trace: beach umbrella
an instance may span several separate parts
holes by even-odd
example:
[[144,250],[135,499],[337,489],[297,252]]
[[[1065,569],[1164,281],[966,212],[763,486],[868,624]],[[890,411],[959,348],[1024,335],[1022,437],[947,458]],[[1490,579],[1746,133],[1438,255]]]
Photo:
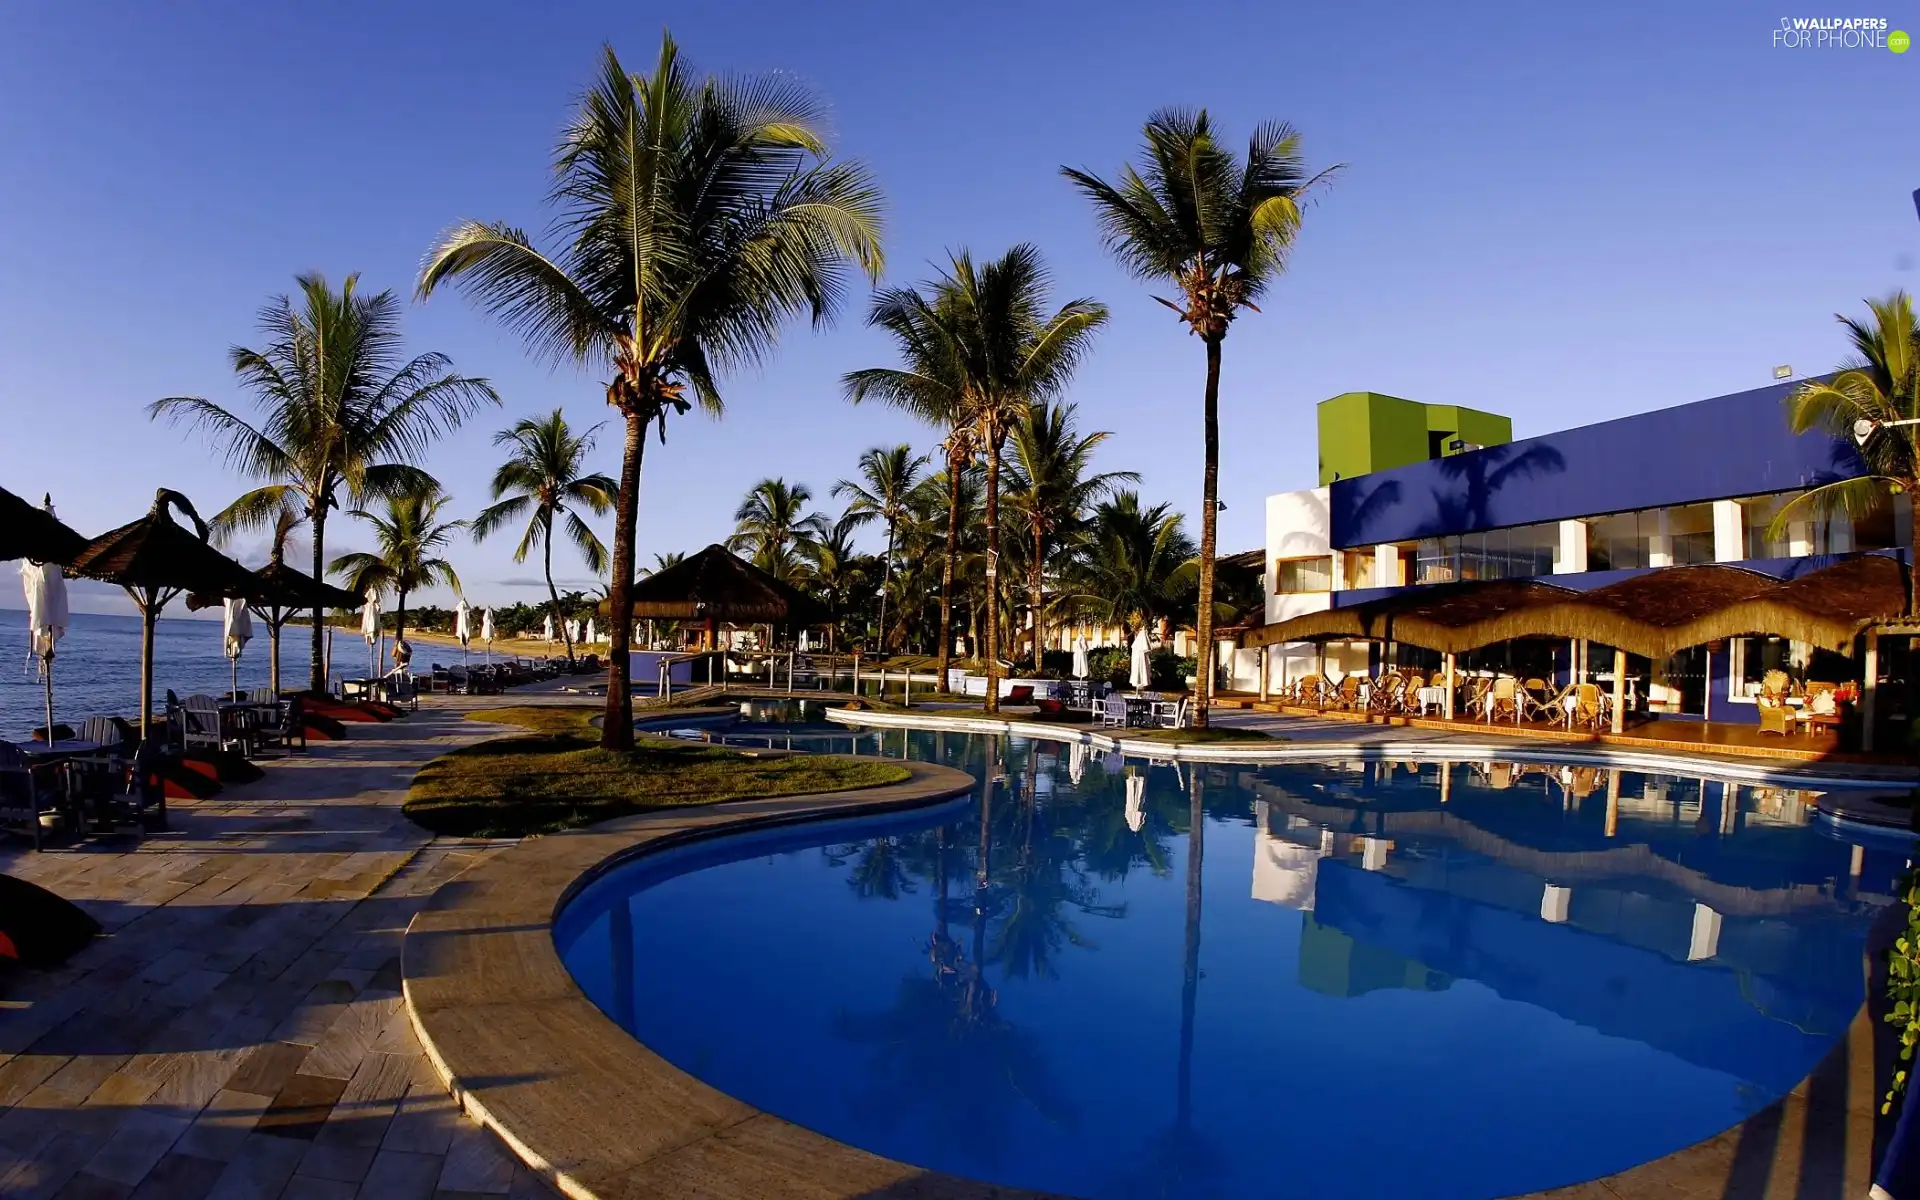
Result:
[[[181,594],[251,598],[265,590],[252,573],[208,544],[206,526],[186,496],[162,487],[147,516],[93,539],[70,561],[68,575],[95,579],[123,586],[143,618],[140,726],[143,743],[150,735],[152,705],[154,628],[160,611]],[[176,510],[189,520],[192,529],[183,528],[173,520],[170,510]]]
[[46,737],[50,746],[54,741],[53,696],[52,668],[55,656],[55,643],[65,634],[69,618],[68,602],[63,572],[58,563],[27,560],[21,565],[21,576],[27,604],[30,654],[37,660],[45,695]]
[[550,612],[544,619],[542,638],[546,641],[552,641],[554,637],[554,621]]
[[[317,609],[352,609],[360,604],[360,597],[349,591],[315,579],[284,563],[281,546],[276,545],[267,565],[253,572],[260,588],[259,594],[253,597],[250,609],[265,625],[268,631],[271,685],[277,700],[280,674],[280,640],[283,626],[296,616]],[[328,675],[330,671],[331,626],[327,635]],[[204,606],[198,597],[189,597],[189,607]]]
[[1144,827],[1144,800],[1146,781],[1144,775],[1137,773],[1129,773],[1125,780],[1126,803],[1125,808],[1125,818],[1130,831],[1137,833]]
[[1073,644],[1072,674],[1075,678],[1085,679],[1090,675],[1089,648],[1084,635],[1076,635]]
[[1136,690],[1145,688],[1150,683],[1150,673],[1148,663],[1148,637],[1144,627],[1135,634],[1131,648],[1129,683]]
[[20,497],[0,487],[0,560],[25,559],[63,564],[70,563],[88,544],[87,539],[54,517],[50,495],[39,509]]
[[467,658],[468,649],[472,635],[470,614],[471,610],[467,602],[463,598],[458,601],[455,614],[455,635],[462,648],[464,665]]
[[1084,777],[1086,754],[1086,745],[1077,741],[1069,745],[1068,773],[1071,783],[1076,787],[1080,785]]
[[369,590],[366,594],[362,610],[361,633],[369,647],[369,679],[378,675],[376,651],[375,647],[381,639],[380,618],[380,609],[377,591]]
[[593,644],[598,640],[596,631],[594,618],[589,617],[586,622],[584,637],[584,641],[589,644]]
[[223,603],[223,643],[225,655],[230,660],[231,694],[238,692],[237,681],[237,665],[247,643],[252,638],[252,624],[246,599],[230,598]]
[[486,645],[489,661],[491,654],[491,649],[495,634],[491,608],[482,611],[482,619],[481,638]]

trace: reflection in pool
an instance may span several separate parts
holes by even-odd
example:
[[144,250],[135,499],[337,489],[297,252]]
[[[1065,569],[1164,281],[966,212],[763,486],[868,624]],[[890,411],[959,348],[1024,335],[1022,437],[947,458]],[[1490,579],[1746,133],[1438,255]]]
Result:
[[1861,1001],[1863,935],[1905,860],[1905,841],[1848,842],[1791,793],[1698,779],[1503,763],[1175,767],[1024,739],[912,733],[905,752],[959,766],[987,781],[968,802],[917,816],[801,828],[644,859],[595,883],[564,911],[555,936],[568,966],[595,1003],[672,1062],[747,1102],[830,1136],[893,1158],[961,1176],[1079,1196],[1501,1196],[1608,1174],[1711,1136],[1794,1087],[1844,1029]]

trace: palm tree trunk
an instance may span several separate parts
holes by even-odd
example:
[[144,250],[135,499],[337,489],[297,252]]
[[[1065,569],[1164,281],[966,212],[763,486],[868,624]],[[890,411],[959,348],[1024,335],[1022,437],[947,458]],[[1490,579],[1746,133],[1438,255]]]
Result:
[[1207,369],[1204,409],[1204,471],[1197,632],[1195,697],[1192,707],[1192,728],[1207,729],[1214,673],[1213,606],[1217,536],[1217,493],[1219,457],[1218,398],[1222,338],[1211,336],[1206,339]]
[[633,745],[630,644],[633,601],[630,593],[635,573],[635,561],[638,494],[644,451],[646,423],[640,411],[627,412],[625,438],[617,508],[610,599],[611,635],[606,703],[600,747],[609,750],[630,750]]
[[407,590],[398,587],[395,618],[396,628],[394,646],[390,652],[395,656],[393,662],[397,666],[397,651],[399,643],[404,640],[404,633],[406,625],[406,604]]
[[[311,645],[309,690],[316,695],[325,694],[327,682],[323,650],[324,623],[322,607],[316,606],[312,611]],[[316,500],[312,506],[313,548],[312,570],[314,580],[324,580],[324,530],[326,515],[325,500]]]
[[545,515],[546,530],[543,539],[543,561],[544,573],[550,596],[550,612],[562,636],[569,665],[574,661],[573,648],[567,629],[565,620],[561,614],[558,593],[553,581],[551,566],[553,531],[550,510]]
[[999,706],[1000,609],[998,587],[999,534],[998,529],[998,494],[1001,446],[998,437],[989,437],[985,507],[985,534],[986,540],[985,585],[987,610],[984,662],[986,681],[985,712],[998,713]]
[[1044,532],[1037,522],[1033,529],[1033,559],[1029,573],[1029,602],[1032,615],[1033,668],[1036,676],[1044,669],[1043,656],[1044,632],[1043,607],[1043,558],[1045,546]]
[[883,573],[883,585],[880,597],[878,623],[879,648],[882,656],[888,653],[888,634],[886,620],[887,599],[892,577],[895,542],[895,519],[889,515],[887,525],[888,532],[885,563]]
[[958,551],[960,514],[959,509],[961,460],[958,454],[950,452],[948,456],[948,486],[949,513],[940,594],[939,637],[937,648],[937,687],[940,692],[947,692],[952,653],[952,635],[951,631],[952,595]]

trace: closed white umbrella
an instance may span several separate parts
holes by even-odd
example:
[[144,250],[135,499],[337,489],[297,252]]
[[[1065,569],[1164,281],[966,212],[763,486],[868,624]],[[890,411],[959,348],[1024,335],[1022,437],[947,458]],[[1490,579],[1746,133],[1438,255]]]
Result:
[[594,618],[589,618],[586,623],[585,630],[584,641],[589,644],[593,644],[598,640],[596,631]]
[[376,646],[381,639],[380,620],[380,609],[377,591],[368,590],[362,612],[361,633],[369,647],[369,667],[368,678],[374,678],[378,675]]
[[803,628],[799,634],[797,650],[801,653],[807,653],[809,650],[809,631]]
[[[40,675],[44,685],[46,716],[46,736],[50,746],[54,740],[52,665],[55,657],[55,643],[64,636],[69,622],[69,607],[62,568],[56,563],[37,563],[26,559],[21,566],[21,577],[28,609],[30,655],[38,660]],[[49,501],[45,508],[51,515],[52,509]]]
[[1075,678],[1085,679],[1090,675],[1089,648],[1084,635],[1077,635],[1074,641],[1073,649],[1072,672]]
[[252,638],[252,624],[246,601],[242,599],[230,598],[223,603],[223,643],[225,655],[230,661],[231,695],[237,699],[237,665],[247,643]]
[[1077,787],[1082,782],[1085,770],[1086,746],[1079,742],[1074,742],[1069,747],[1068,772],[1071,783]]
[[542,636],[545,641],[552,641],[554,637],[554,621],[550,612],[545,618],[543,626],[543,632]]
[[455,635],[462,648],[463,667],[466,664],[468,649],[472,635],[471,622],[471,608],[462,597],[457,603],[455,615]]
[[1136,690],[1145,688],[1150,682],[1150,673],[1148,665],[1148,640],[1146,631],[1143,627],[1136,634],[1132,643],[1129,680],[1131,686]]
[[1126,800],[1125,815],[1126,823],[1131,831],[1138,833],[1144,827],[1144,797],[1146,782],[1144,775],[1135,773],[1127,776],[1125,782]]
[[481,638],[487,647],[488,656],[490,661],[492,643],[495,636],[491,608],[483,611],[482,618]]

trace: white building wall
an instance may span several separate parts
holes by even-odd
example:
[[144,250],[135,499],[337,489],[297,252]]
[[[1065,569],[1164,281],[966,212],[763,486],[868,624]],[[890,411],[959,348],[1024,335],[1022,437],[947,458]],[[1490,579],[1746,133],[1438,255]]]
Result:
[[[1325,557],[1336,588],[1341,586],[1339,561],[1330,548],[1329,489],[1323,487],[1269,495],[1266,501],[1266,623],[1272,624],[1311,612],[1324,611],[1331,606],[1331,593],[1278,593],[1279,574],[1275,567],[1276,560]],[[1309,643],[1291,643],[1272,647],[1269,656],[1269,681],[1273,687],[1316,671],[1318,650]],[[1237,664],[1245,668],[1235,672],[1235,686],[1258,691],[1257,664]]]
[[1721,500],[1713,503],[1715,561],[1723,562],[1739,561],[1745,558],[1744,518],[1741,506],[1736,500]]

